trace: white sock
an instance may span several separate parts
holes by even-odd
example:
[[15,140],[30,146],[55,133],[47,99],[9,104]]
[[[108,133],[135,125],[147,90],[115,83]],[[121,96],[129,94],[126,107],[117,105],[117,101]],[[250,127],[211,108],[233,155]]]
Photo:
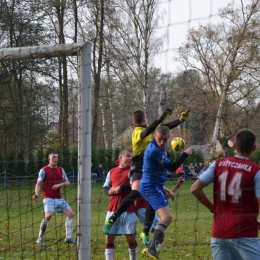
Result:
[[115,249],[113,248],[107,248],[109,249],[105,249],[105,260],[114,260],[114,253]]
[[137,247],[133,249],[128,248],[129,254],[129,260],[137,260],[137,255],[138,247]]
[[46,231],[48,225],[48,221],[44,219],[43,219],[40,224],[39,237],[40,238],[42,238],[44,235]]
[[73,226],[73,222],[72,218],[66,218],[65,222],[66,234],[66,238],[72,238]]
[[157,244],[156,246],[156,250],[159,255],[159,253],[162,247],[162,244]]

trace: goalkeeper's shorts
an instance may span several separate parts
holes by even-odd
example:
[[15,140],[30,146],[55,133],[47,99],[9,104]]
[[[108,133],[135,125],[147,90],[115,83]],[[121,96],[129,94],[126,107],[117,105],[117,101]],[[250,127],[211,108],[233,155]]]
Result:
[[128,175],[128,176],[130,180],[130,184],[132,184],[134,181],[141,180],[142,176],[142,172],[138,172],[134,170],[132,171],[130,171]]

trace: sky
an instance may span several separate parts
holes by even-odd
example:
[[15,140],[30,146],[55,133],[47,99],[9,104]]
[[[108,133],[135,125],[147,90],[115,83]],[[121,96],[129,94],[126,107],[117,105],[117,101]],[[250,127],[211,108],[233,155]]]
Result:
[[[163,14],[163,19],[162,23],[158,28],[158,33],[165,32],[167,31],[168,35],[168,40],[165,40],[165,44],[155,59],[155,67],[161,67],[163,73],[169,72],[173,72],[178,70],[178,64],[175,62],[173,62],[173,57],[176,53],[178,47],[180,47],[183,42],[185,42],[187,35],[189,29],[198,27],[200,23],[201,24],[207,24],[211,23],[215,24],[220,22],[221,20],[218,14],[219,9],[228,5],[232,1],[226,0],[162,0],[159,6],[160,10]],[[241,0],[233,0],[233,6],[239,5]],[[244,3],[248,2],[247,0],[243,0]]]

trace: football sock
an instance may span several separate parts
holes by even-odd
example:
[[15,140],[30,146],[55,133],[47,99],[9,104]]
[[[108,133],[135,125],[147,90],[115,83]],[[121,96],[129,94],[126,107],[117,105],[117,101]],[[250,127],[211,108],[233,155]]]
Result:
[[44,219],[43,219],[40,224],[39,236],[41,239],[44,235],[46,231],[48,225],[48,221]]
[[125,197],[121,202],[118,208],[117,209],[109,219],[110,220],[114,221],[112,222],[114,223],[119,216],[128,209],[133,202],[138,198],[141,196],[139,191],[135,190],[132,190],[130,194]]
[[66,234],[66,238],[70,238],[72,237],[73,227],[73,222],[72,218],[66,218],[65,223]]
[[114,260],[114,253],[115,249],[113,248],[109,248],[105,249],[105,259],[108,260]]
[[110,243],[112,244],[106,244],[105,255],[105,260],[114,260],[114,256],[115,248],[114,243]]
[[128,247],[129,255],[129,260],[137,260],[137,256],[138,248],[137,247],[133,249],[129,248]]
[[148,204],[148,205],[145,212],[145,218],[143,232],[147,235],[148,235],[153,222],[155,217],[155,212],[153,208],[152,208],[150,204]]
[[159,225],[156,225],[153,236],[150,243],[149,248],[150,248],[156,249],[156,246],[161,243],[162,239],[163,239],[165,230],[166,230],[166,226],[162,224],[157,224]]

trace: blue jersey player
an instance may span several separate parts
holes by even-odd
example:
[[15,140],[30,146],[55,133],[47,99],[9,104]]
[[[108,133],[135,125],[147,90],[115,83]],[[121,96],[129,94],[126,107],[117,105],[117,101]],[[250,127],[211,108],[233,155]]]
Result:
[[159,126],[156,130],[154,134],[154,138],[148,145],[145,151],[144,156],[142,172],[143,173],[142,178],[140,184],[140,192],[143,198],[148,201],[148,202],[157,213],[159,215],[160,221],[156,226],[149,246],[142,251],[143,256],[146,256],[150,259],[160,259],[156,250],[157,243],[158,245],[163,238],[166,228],[170,225],[172,218],[168,205],[168,201],[166,197],[165,192],[164,184],[167,179],[167,170],[172,171],[177,169],[183,162],[188,156],[192,154],[192,149],[190,148],[187,149],[176,162],[171,162],[169,155],[166,150],[168,141],[170,137],[170,133],[169,128],[163,126]]

